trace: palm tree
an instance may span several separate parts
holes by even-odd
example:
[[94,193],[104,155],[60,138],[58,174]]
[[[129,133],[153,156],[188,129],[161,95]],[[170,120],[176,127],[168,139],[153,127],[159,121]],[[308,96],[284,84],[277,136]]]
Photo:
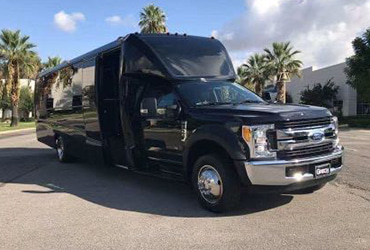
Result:
[[62,63],[62,58],[58,57],[60,56],[57,56],[53,57],[48,57],[48,58],[47,62],[43,63],[43,68],[46,69],[52,68]]
[[10,88],[10,96],[12,107],[12,113],[11,126],[17,126],[19,118],[18,113],[18,108],[20,91],[19,82],[20,77],[22,68],[25,71],[29,71],[36,70],[36,58],[38,58],[35,52],[32,49],[36,46],[29,42],[29,36],[22,36],[19,30],[15,31],[7,30],[2,30],[0,36],[0,57],[6,62],[7,68],[7,84]]
[[255,92],[260,96],[262,96],[262,92],[266,81],[269,80],[270,70],[269,66],[266,61],[265,55],[258,54],[256,53],[249,58],[246,64],[241,65],[238,69],[238,75],[240,83],[244,86],[250,84],[254,87]]
[[300,69],[302,66],[302,62],[293,57],[301,51],[296,50],[293,51],[293,47],[290,44],[290,42],[284,42],[280,43],[274,42],[272,45],[272,52],[267,48],[263,50],[266,52],[266,58],[271,68],[272,72],[276,79],[277,91],[278,91],[277,96],[277,101],[282,103],[286,103],[286,82],[290,80],[292,77],[296,76],[300,77]]
[[167,30],[165,23],[166,19],[166,15],[165,14],[159,7],[155,6],[152,4],[149,5],[143,8],[143,10],[140,14],[140,20],[139,24],[142,33],[165,33]]
[[20,68],[20,78],[25,78],[31,80],[36,80],[37,76],[40,71],[42,67],[42,65],[41,60],[37,54],[31,54],[24,62],[23,67]]
[[247,81],[245,81],[245,67],[239,66],[237,69],[237,74],[235,82],[241,85],[254,92],[255,90],[255,88],[253,84]]

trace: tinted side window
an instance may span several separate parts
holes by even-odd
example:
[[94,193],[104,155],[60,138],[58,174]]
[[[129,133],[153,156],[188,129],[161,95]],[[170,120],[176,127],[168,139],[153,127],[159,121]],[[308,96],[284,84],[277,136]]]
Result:
[[125,72],[132,73],[148,73],[163,76],[163,74],[146,55],[140,50],[135,46],[130,44],[131,43],[127,43],[126,45],[125,43],[125,54],[124,58],[125,66]]
[[150,85],[147,89],[144,94],[144,96],[142,104],[142,110],[146,110],[147,108],[148,107],[144,107],[150,103],[152,103],[149,105],[156,105],[155,110],[156,108],[155,114],[151,113],[150,116],[163,117],[167,116],[167,108],[177,103],[176,98],[172,91],[173,91],[173,87],[169,85],[156,86]]
[[176,100],[174,95],[171,91],[171,93],[169,93],[159,97],[158,102],[158,108],[166,108],[172,105],[176,104]]

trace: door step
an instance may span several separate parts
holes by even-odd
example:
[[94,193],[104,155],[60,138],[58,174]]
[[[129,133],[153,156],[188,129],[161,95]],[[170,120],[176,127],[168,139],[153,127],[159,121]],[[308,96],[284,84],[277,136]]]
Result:
[[132,170],[136,173],[138,173],[144,175],[156,177],[169,180],[173,180],[182,182],[186,182],[186,179],[184,175],[177,173],[169,172],[161,170]]

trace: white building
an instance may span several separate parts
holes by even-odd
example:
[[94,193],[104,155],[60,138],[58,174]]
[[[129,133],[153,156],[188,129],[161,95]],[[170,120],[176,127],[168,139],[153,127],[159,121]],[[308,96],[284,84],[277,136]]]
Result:
[[[30,88],[32,92],[34,92],[35,86],[35,82],[34,80],[26,79],[20,79],[20,87],[28,87]],[[10,118],[11,116],[11,111],[12,110],[8,109],[6,110],[5,111],[5,118]],[[3,112],[1,108],[0,111],[0,116],[2,119],[3,115],[2,112]],[[4,79],[0,79],[0,80],[3,84],[5,81]]]
[[324,84],[330,79],[334,82],[336,86],[339,86],[339,90],[338,92],[337,99],[342,102],[342,112],[343,116],[352,116],[368,112],[363,110],[363,105],[368,105],[370,109],[370,104],[359,104],[359,107],[361,107],[361,112],[357,112],[357,94],[356,90],[349,86],[346,82],[347,80],[344,71],[346,65],[345,63],[342,63],[315,70],[311,67],[303,69],[301,78],[293,78],[291,82],[287,83],[287,92],[291,95],[293,99],[293,103],[300,103],[300,93],[309,86],[311,90],[315,83],[319,83]]

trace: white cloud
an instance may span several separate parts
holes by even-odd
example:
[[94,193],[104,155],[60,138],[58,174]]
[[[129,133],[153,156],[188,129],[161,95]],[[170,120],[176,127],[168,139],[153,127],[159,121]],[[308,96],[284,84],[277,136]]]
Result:
[[77,28],[77,23],[85,20],[85,15],[79,12],[69,14],[63,11],[60,11],[54,15],[54,24],[60,29],[67,32],[72,32],[76,30]]
[[133,28],[137,28],[137,22],[134,17],[133,15],[128,15],[123,18],[120,17],[122,16],[116,15],[105,18],[107,19],[104,20],[111,25],[119,25],[128,27]]
[[107,18],[106,17],[106,22],[113,24],[118,24],[122,22],[122,20],[120,16],[114,15],[116,16],[111,16]]
[[239,63],[245,55],[255,52],[262,52],[263,48],[270,46],[273,41],[291,41],[294,47],[302,51],[302,54],[298,56],[303,62],[305,66],[310,66],[321,67],[342,62],[353,53],[351,43],[352,40],[367,28],[370,24],[370,0],[292,0],[246,0],[246,10],[240,17],[227,23],[222,29],[212,31],[212,35],[223,41],[230,52],[234,62]]

